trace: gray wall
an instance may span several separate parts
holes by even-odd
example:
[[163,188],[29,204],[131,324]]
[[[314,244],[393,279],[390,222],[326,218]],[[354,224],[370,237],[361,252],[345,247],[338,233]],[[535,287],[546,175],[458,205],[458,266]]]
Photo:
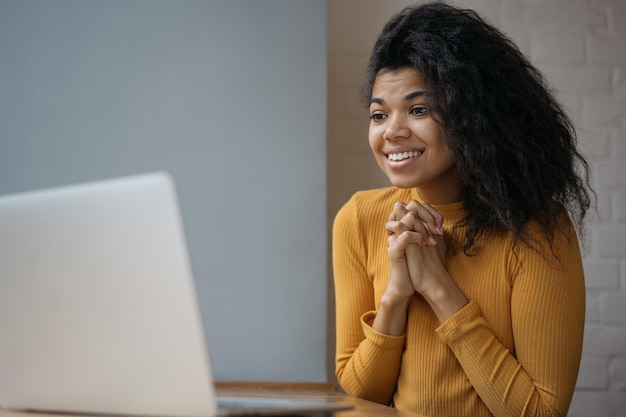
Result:
[[169,170],[178,183],[216,378],[325,381],[326,377],[326,207],[325,182],[326,54],[326,2],[322,0],[240,0],[218,1],[112,0],[0,0],[0,194],[159,170]]

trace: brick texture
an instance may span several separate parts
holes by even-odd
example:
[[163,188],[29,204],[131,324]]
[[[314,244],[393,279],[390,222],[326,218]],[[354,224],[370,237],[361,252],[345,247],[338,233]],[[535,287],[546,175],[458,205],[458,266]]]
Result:
[[590,217],[584,262],[587,286],[587,324],[582,362],[576,391],[568,416],[573,417],[626,416],[626,38],[626,2],[622,0],[556,1],[526,0],[511,1],[501,0],[503,10],[515,10],[519,20],[503,19],[502,28],[515,34],[516,39],[529,39],[527,52],[533,62],[541,69],[568,109],[577,127],[581,149],[593,166],[592,179],[598,198],[598,215]]
[[595,259],[589,256],[584,262],[584,267],[586,279],[586,286],[588,290],[607,290],[618,289],[620,281],[619,267],[619,263],[613,259],[603,260],[605,259]]
[[580,371],[580,375],[578,379],[578,388],[602,390],[608,389],[609,379],[607,359],[603,358],[584,358],[581,362]]

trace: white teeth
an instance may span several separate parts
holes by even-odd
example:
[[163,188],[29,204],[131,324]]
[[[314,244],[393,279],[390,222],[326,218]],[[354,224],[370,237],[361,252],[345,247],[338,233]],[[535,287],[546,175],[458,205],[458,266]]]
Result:
[[395,161],[399,161],[408,158],[415,157],[421,154],[421,152],[413,151],[412,152],[394,153],[389,154],[387,155],[388,159]]

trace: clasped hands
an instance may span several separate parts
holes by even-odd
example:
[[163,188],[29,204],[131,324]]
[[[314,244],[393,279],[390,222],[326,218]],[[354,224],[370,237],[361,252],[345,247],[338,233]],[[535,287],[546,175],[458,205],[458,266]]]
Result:
[[400,298],[407,298],[417,293],[424,295],[430,291],[436,291],[443,275],[448,276],[445,268],[446,244],[443,238],[443,215],[427,203],[422,204],[414,200],[407,203],[399,202],[395,204],[386,224],[386,230],[388,237],[388,253],[391,266],[390,275],[390,281],[387,288]]

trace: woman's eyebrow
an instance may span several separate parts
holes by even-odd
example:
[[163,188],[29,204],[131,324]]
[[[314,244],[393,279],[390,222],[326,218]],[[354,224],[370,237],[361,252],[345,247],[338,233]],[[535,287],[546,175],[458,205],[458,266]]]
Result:
[[404,101],[409,101],[417,97],[423,96],[429,94],[425,91],[419,90],[408,94],[404,97]]
[[[418,90],[410,93],[406,95],[405,96],[403,100],[405,101],[409,101],[417,97],[424,96],[428,94],[428,92],[422,90]],[[382,105],[385,104],[385,100],[381,98],[376,97],[372,97],[369,102],[370,105],[374,103]]]

